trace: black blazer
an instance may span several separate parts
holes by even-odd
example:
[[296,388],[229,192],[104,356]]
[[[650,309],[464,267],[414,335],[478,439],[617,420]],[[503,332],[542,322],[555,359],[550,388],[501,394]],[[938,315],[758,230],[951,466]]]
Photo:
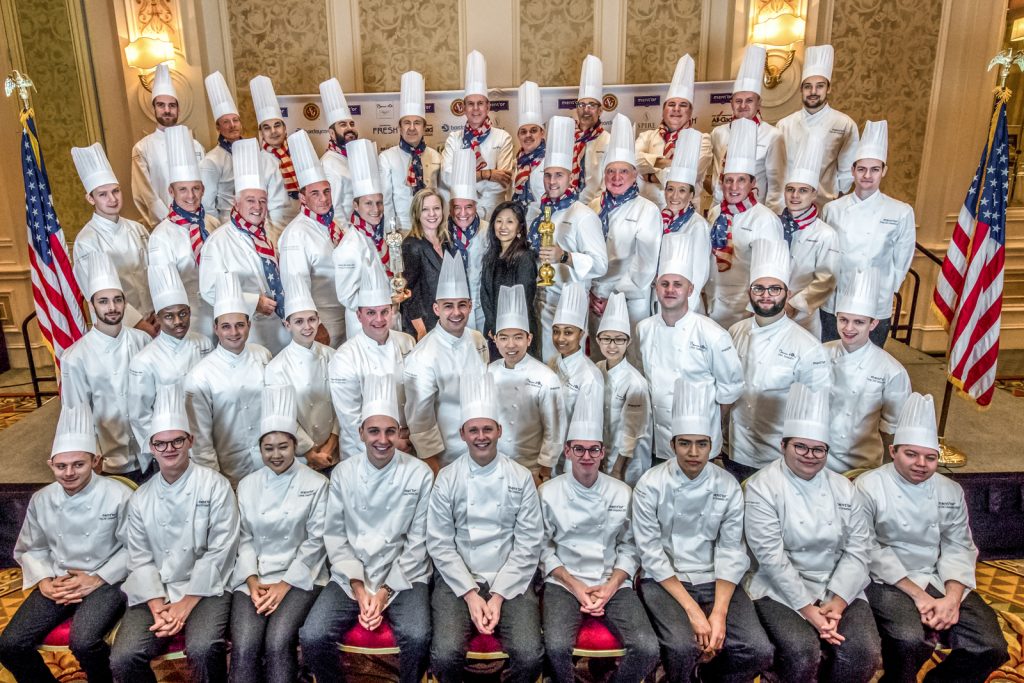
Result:
[[530,331],[534,338],[528,353],[539,358],[540,338],[535,305],[537,273],[537,264],[534,254],[527,250],[520,253],[510,260],[499,258],[489,260],[485,257],[481,277],[481,306],[484,312],[485,320],[484,334],[488,339],[495,332],[496,310],[501,286],[523,285],[526,300]]
[[[402,249],[404,264],[404,276],[412,296],[400,305],[404,331],[416,338],[416,331],[411,322],[421,317],[428,333],[438,323],[438,318],[433,311],[442,260],[428,240],[420,238],[408,237],[403,240]],[[454,245],[449,245],[446,250],[454,254],[455,250]]]

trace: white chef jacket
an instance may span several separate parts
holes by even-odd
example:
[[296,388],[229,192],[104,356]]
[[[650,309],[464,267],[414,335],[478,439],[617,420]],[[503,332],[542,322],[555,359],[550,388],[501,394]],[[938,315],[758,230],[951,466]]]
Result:
[[[674,326],[669,327],[660,313],[639,322],[637,329],[637,343],[640,349],[643,372],[652,383],[652,396],[655,454],[664,459],[673,458],[672,439],[672,406],[675,380],[682,377],[688,384],[706,383],[715,386],[715,402],[721,405],[730,405],[740,397],[743,387],[743,368],[730,335],[711,319],[690,310]],[[723,442],[720,419],[712,422],[713,429],[711,457],[716,456],[720,451]]]
[[776,126],[783,136],[788,156],[792,156],[812,130],[823,131],[826,142],[825,152],[822,162],[818,192],[818,207],[836,198],[840,193],[849,191],[853,182],[852,167],[856,160],[856,150],[859,140],[857,124],[848,115],[833,109],[827,103],[815,113],[809,113],[803,108],[781,119]]
[[757,565],[749,580],[747,590],[752,600],[768,597],[797,611],[801,608],[837,595],[848,603],[858,598],[866,599],[863,591],[869,582],[868,567],[871,533],[862,502],[853,485],[842,475],[823,469],[809,481],[798,478],[780,458],[749,478],[745,487],[745,537]]
[[[606,299],[616,292],[624,293],[630,310],[630,318],[634,324],[650,314],[649,305],[652,284],[656,276],[663,232],[660,210],[649,200],[639,196],[613,210],[609,218],[609,229],[606,239],[606,246],[608,254],[608,267],[606,273],[593,279],[591,290],[595,296]],[[634,302],[643,301],[646,312],[636,320],[633,320]],[[591,203],[591,209],[597,214],[600,210],[600,196]]]
[[[208,151],[199,165],[199,171],[204,187],[203,205],[209,215],[222,223],[228,220],[235,200],[233,172],[233,163],[231,153],[218,144]],[[290,211],[291,201],[284,188],[283,178],[276,160],[266,155],[259,155],[260,175],[264,189],[268,195],[268,223],[277,226],[277,233],[289,222],[284,219],[286,211]]]
[[[757,127],[757,139],[755,165],[756,189],[759,202],[767,206],[771,212],[777,215],[785,208],[784,191],[787,162],[785,141],[779,129],[763,120]],[[716,126],[710,135],[714,160],[712,182],[714,193],[714,202],[719,203],[723,200],[721,180],[730,138],[731,124]]]
[[793,234],[790,246],[791,262],[791,273],[788,285],[790,293],[788,302],[799,313],[792,319],[820,339],[821,335],[821,325],[818,309],[831,297],[835,287],[835,274],[838,258],[838,240],[835,230],[818,218],[808,227]]
[[559,354],[548,363],[548,367],[556,373],[561,383],[566,430],[570,424],[577,400],[580,394],[585,391],[587,386],[593,386],[593,390],[603,396],[605,380],[602,372],[590,358],[586,356],[582,347],[578,351],[564,358]]
[[349,598],[354,599],[350,581],[360,580],[371,595],[385,584],[397,593],[412,588],[415,583],[428,583],[431,571],[426,546],[426,527],[433,476],[429,467],[412,456],[397,450],[389,463],[379,470],[370,463],[364,450],[362,454],[351,457],[336,466],[330,479],[324,540],[330,565],[331,579],[339,585]]
[[[217,278],[221,273],[230,272],[237,274],[245,298],[254,308],[260,294],[273,298],[271,289],[265,275],[261,259],[250,236],[229,221],[209,235],[204,245],[199,270],[200,295],[212,307],[215,303]],[[249,341],[267,348],[272,354],[276,354],[290,342],[290,335],[274,311],[267,315],[257,312],[251,318]]]
[[468,328],[481,331],[485,328],[485,314],[482,307],[481,286],[484,257],[487,251],[490,239],[488,235],[490,229],[488,221],[481,218],[476,235],[471,239],[468,249],[468,257],[466,265],[466,271],[472,304],[472,313],[469,318]]
[[859,349],[851,353],[846,351],[841,340],[834,340],[823,345],[831,363],[830,415],[831,419],[830,448],[826,465],[831,469],[841,473],[857,468],[872,468],[881,466],[885,449],[879,432],[893,433],[903,406],[911,393],[911,382],[906,369],[885,350],[871,343],[866,343]]
[[206,597],[221,595],[228,589],[239,537],[239,520],[235,496],[227,479],[213,470],[191,461],[182,476],[171,485],[158,473],[141,486],[129,499],[126,538],[129,575],[122,588],[131,607],[157,597],[176,603],[187,595]]
[[[492,126],[490,133],[480,144],[479,151],[487,169],[507,170],[513,181],[516,167],[512,139],[508,131]],[[478,197],[477,210],[482,220],[490,220],[493,208],[510,197],[512,181],[507,188],[494,181],[480,180],[475,183]],[[453,167],[455,152],[463,147],[463,132],[461,128],[450,132],[441,155],[440,183],[442,191],[446,198],[450,198]]]
[[782,428],[786,402],[791,385],[800,382],[813,391],[829,390],[831,384],[828,358],[820,342],[795,322],[784,316],[769,325],[760,326],[753,317],[737,323],[729,331],[742,365],[744,378],[743,392],[732,408],[730,423],[730,457],[743,465],[761,467],[781,457]]
[[320,160],[332,194],[332,203],[337,219],[343,223],[347,221],[353,210],[354,201],[351,176],[347,157],[331,149],[327,149]]
[[35,492],[32,496],[14,550],[13,558],[22,568],[24,590],[28,590],[44,579],[65,576],[71,569],[84,571],[112,585],[124,580],[128,573],[128,553],[124,546],[124,532],[131,489],[117,481],[94,473],[84,488],[73,495],[68,495],[59,482],[54,482]]
[[857,477],[856,483],[873,533],[873,543],[869,553],[869,567],[872,580],[892,585],[907,577],[921,589],[931,586],[945,595],[945,581],[957,581],[969,590],[976,587],[975,569],[978,551],[973,541],[968,519],[968,513],[961,485],[938,472],[920,484],[913,484],[902,477],[891,463]]
[[517,463],[535,472],[541,467],[553,467],[561,454],[567,426],[562,394],[562,385],[558,377],[549,367],[527,354],[514,368],[506,367],[504,359],[495,360],[487,368],[494,380],[498,421],[502,428],[499,449]]
[[[414,194],[413,189],[407,182],[412,155],[406,152],[397,144],[379,153],[378,162],[386,216],[395,218],[403,232],[411,230],[413,222],[411,211],[412,201]],[[437,190],[441,164],[441,154],[427,144],[420,158],[422,165],[425,188]]]
[[[274,218],[269,213],[270,209],[268,196],[268,205],[267,234],[271,242],[276,245],[282,231],[300,211],[300,204],[298,199],[292,199],[285,186],[283,175],[280,170],[280,163],[276,156],[262,148],[262,142],[259,151],[261,169],[265,166],[271,166],[277,171],[277,175],[280,179],[284,202],[278,209]],[[261,178],[264,172],[261,170]]]
[[391,330],[385,344],[380,344],[365,335],[360,329],[334,353],[328,367],[330,392],[337,419],[341,460],[366,452],[359,435],[363,389],[368,376],[390,376],[395,383],[401,424],[405,425],[404,412],[405,407],[404,368],[405,359],[413,349],[415,342],[411,336],[403,332]]
[[[892,316],[893,296],[900,288],[910,268],[915,251],[916,229],[914,209],[910,205],[877,191],[863,201],[853,192],[825,205],[822,218],[837,231],[839,250],[836,293],[848,287],[856,272],[868,268],[876,268],[880,275],[879,298],[874,318],[883,320]],[[823,306],[824,310],[835,314],[836,292]]]
[[739,585],[750,564],[743,538],[744,499],[740,486],[734,477],[723,469],[709,462],[693,480],[689,479],[681,470],[676,459],[672,457],[644,474],[634,488],[632,509],[634,536],[645,575],[660,583],[673,576],[694,586],[720,580]]
[[[543,180],[544,172],[544,164],[542,162],[531,169],[528,182],[533,200],[526,205],[526,223],[527,227],[532,224],[533,220],[540,214],[540,203],[541,199],[546,193]],[[511,186],[513,193],[515,189],[515,170],[514,172]],[[515,168],[518,170],[518,163]]]
[[296,453],[304,463],[304,454],[313,448],[324,444],[332,434],[338,434],[338,425],[331,401],[331,394],[328,379],[328,368],[334,353],[334,349],[314,341],[309,349],[293,341],[266,365],[264,377],[265,385],[291,385],[295,388],[298,429],[295,435],[297,440]]
[[[165,219],[155,227],[148,243],[148,258],[150,266],[173,265],[178,272],[187,295],[191,314],[190,329],[213,340],[213,307],[200,295],[199,267],[193,254],[188,228]],[[208,236],[219,227],[219,222],[208,212],[205,219]]]
[[326,553],[324,545],[328,479],[297,461],[285,472],[277,474],[267,466],[248,475],[239,483],[237,492],[240,526],[239,543],[231,581],[234,590],[250,594],[246,581],[249,576],[257,576],[260,583],[268,584],[283,581],[306,592],[327,583]]
[[[764,205],[759,202],[746,211],[734,215],[731,230],[734,253],[731,267],[725,271],[718,271],[717,267],[711,267],[711,275],[707,285],[709,316],[725,329],[729,329],[735,323],[748,316],[750,273],[753,242],[758,239],[783,241],[784,237],[781,219]],[[720,202],[709,211],[708,222],[712,226],[721,212]]]
[[[318,314],[330,337],[330,346],[336,348],[344,341],[345,325],[345,309],[339,301],[336,290],[333,255],[335,247],[330,237],[328,228],[300,212],[283,231],[278,243],[279,265],[282,278],[287,282],[289,276],[296,276],[306,281]],[[337,226],[347,225],[347,218],[336,217]]]
[[579,201],[589,206],[593,200],[601,195],[605,191],[603,161],[610,139],[610,131],[606,128],[600,135],[586,144],[582,160],[583,164],[582,172],[584,177],[584,186],[579,195]]
[[634,541],[631,520],[631,488],[623,482],[601,473],[592,487],[588,488],[579,483],[570,472],[543,483],[539,490],[544,527],[544,546],[541,553],[542,569],[546,582],[559,583],[552,575],[553,570],[563,566],[573,576],[587,585],[598,585],[608,581],[615,569],[620,569],[628,575],[621,588],[631,587],[633,577],[640,565],[638,551]]
[[[641,195],[645,197],[657,205],[659,209],[664,209],[666,205],[664,190],[668,168],[658,169],[654,166],[664,155],[665,142],[657,128],[641,131],[635,142],[635,150]],[[698,209],[707,204],[702,188],[704,179],[712,164],[713,156],[710,134],[701,132],[701,145],[698,163],[694,202]],[[645,177],[653,173],[659,178],[657,183],[647,182]]]
[[[145,136],[136,143],[132,149],[131,168],[131,186],[134,203],[147,227],[152,228],[167,216],[170,203],[168,165],[164,128],[158,127],[154,132]],[[193,140],[197,164],[205,157],[205,151],[198,141]]]
[[150,430],[157,387],[181,381],[200,360],[213,350],[214,346],[208,337],[189,331],[182,340],[162,332],[131,359],[128,368],[130,380],[128,384],[128,414],[135,441],[140,446],[139,457],[140,466],[143,471],[147,470],[153,457],[149,447]]
[[605,381],[604,402],[604,435],[603,442],[606,446],[606,470],[610,473],[620,457],[629,459],[624,472],[624,481],[631,486],[635,485],[640,476],[651,467],[653,426],[651,395],[649,381],[624,357],[616,366],[608,370],[606,360],[598,361],[597,366],[604,376]]
[[460,397],[460,384],[462,376],[485,372],[489,354],[486,341],[480,332],[467,328],[460,338],[453,337],[439,324],[419,342],[405,360],[404,381],[406,398],[405,411],[411,440],[419,457],[425,458],[437,455],[443,467],[468,450],[458,433],[462,425]]
[[222,473],[235,485],[247,474],[264,466],[258,448],[265,367],[272,357],[266,348],[248,343],[241,353],[235,354],[218,346],[189,372],[185,380],[186,399],[194,432],[193,461]]
[[103,472],[121,473],[138,470],[140,446],[133,435],[129,418],[129,367],[131,360],[150,342],[149,334],[123,326],[115,338],[93,328],[66,350],[61,358],[61,400],[67,404],[87,404],[91,407],[99,447],[98,454],[103,455]]
[[332,253],[332,262],[334,269],[334,282],[336,298],[345,309],[345,320],[344,327],[346,339],[350,339],[363,328],[357,317],[357,305],[360,286],[364,272],[371,267],[375,260],[380,260],[376,247],[371,239],[350,225],[346,225],[343,237]]
[[[111,260],[121,282],[126,304],[134,308],[140,317],[145,317],[154,310],[149,290],[147,270],[148,266],[147,247],[150,235],[141,224],[121,217],[115,223],[94,213],[73,242],[73,271],[80,288],[86,288],[90,278],[90,256],[100,252],[105,253]],[[126,311],[125,324],[132,328],[138,320],[128,316]]]
[[440,471],[431,493],[427,521],[427,549],[435,567],[455,595],[460,596],[477,589],[477,583],[487,583],[491,592],[510,600],[523,594],[528,588],[538,568],[544,532],[538,495],[530,471],[499,452],[491,462],[481,467],[466,453]]
[[[696,240],[700,243],[693,247],[706,257],[698,259],[694,256],[693,263],[692,284],[694,289],[688,300],[688,309],[700,313],[705,313],[705,307],[701,296],[702,292],[710,277],[712,271],[717,270],[715,258],[712,252],[710,233],[710,226],[705,218],[696,210],[688,219],[675,233],[664,233],[661,241],[663,249],[669,240],[679,239]],[[652,302],[652,311],[659,311],[656,293],[652,290],[651,298]]]

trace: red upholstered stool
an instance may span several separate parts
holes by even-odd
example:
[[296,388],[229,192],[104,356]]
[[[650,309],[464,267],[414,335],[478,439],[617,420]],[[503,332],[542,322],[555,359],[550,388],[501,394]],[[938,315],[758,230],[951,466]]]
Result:
[[472,660],[489,660],[508,659],[508,654],[502,651],[501,644],[495,636],[477,633],[472,638],[467,649],[466,658]]
[[167,661],[181,659],[186,657],[185,650],[185,638],[184,631],[182,631],[171,637],[163,654],[156,656],[153,661]]
[[625,650],[620,642],[607,628],[602,619],[591,617],[585,617],[582,623],[573,652],[574,656],[582,657],[601,658],[620,657],[625,655]]
[[38,649],[52,652],[69,650],[71,623],[70,617],[51,631],[44,639]]
[[346,634],[339,645],[339,649],[343,652],[352,654],[375,655],[394,655],[400,653],[390,623],[385,619],[378,628],[373,631],[368,630],[358,623]]

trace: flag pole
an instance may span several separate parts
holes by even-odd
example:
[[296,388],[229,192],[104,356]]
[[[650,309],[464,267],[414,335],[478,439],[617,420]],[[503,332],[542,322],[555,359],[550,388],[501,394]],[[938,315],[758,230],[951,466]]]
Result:
[[946,442],[945,433],[951,401],[955,385],[947,378],[945,385],[937,430],[939,445],[939,465],[948,468],[958,468],[967,465],[967,454]]

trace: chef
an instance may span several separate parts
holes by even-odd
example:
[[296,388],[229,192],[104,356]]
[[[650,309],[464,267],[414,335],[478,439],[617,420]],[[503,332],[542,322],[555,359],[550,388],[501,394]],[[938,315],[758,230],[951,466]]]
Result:
[[404,379],[406,401],[405,412],[411,441],[417,453],[435,472],[468,451],[459,435],[461,424],[458,392],[462,376],[477,369],[482,373],[488,361],[487,342],[479,331],[466,328],[472,313],[472,303],[462,259],[445,251],[440,272],[434,310],[440,321],[415,347],[405,360]]
[[[579,283],[585,291],[589,291],[592,279],[605,274],[609,262],[601,222],[594,210],[581,200],[572,180],[574,124],[570,118],[555,116],[550,119],[547,128],[546,151],[543,163],[544,195],[540,198],[539,215],[532,220],[528,233],[528,242],[541,263],[549,263],[555,268],[554,284],[539,291],[536,300],[540,320],[542,357],[548,363],[558,354],[552,342],[552,321],[564,286],[571,282]],[[547,206],[552,209],[551,220],[554,225],[553,247],[542,247],[538,229]]]
[[493,377],[497,399],[498,421],[502,427],[499,442],[500,450],[512,460],[533,472],[537,483],[550,475],[551,469],[558,460],[564,440],[565,418],[561,383],[554,371],[527,353],[532,341],[523,285],[502,286],[498,297],[495,334],[493,340],[502,358],[488,365],[488,373]]
[[[703,186],[704,178],[713,161],[710,134],[700,132],[693,128],[693,112],[695,65],[691,56],[686,54],[678,60],[662,106],[662,118],[657,128],[641,132],[637,137],[635,145],[640,181],[641,194],[662,209],[666,209],[665,184],[665,171],[672,166],[677,153],[681,148],[680,134],[688,130],[696,133],[696,147],[697,155],[692,164],[694,179],[689,182],[691,193]],[[698,195],[691,194],[691,200],[696,207],[705,204]]]
[[[171,79],[170,70],[167,64],[160,64],[155,69],[151,90],[151,102],[157,129],[140,139],[133,147],[131,163],[132,169],[131,185],[134,202],[146,226],[151,229],[166,217],[171,199],[168,193],[167,166],[164,136],[165,128],[177,125],[180,112],[178,95]],[[204,150],[198,142],[193,144],[197,163],[204,157]]]
[[731,135],[737,120],[751,120],[755,125],[756,153],[750,157],[754,163],[754,169],[750,173],[756,177],[756,185],[753,189],[759,201],[767,206],[776,216],[783,210],[783,178],[786,168],[786,146],[781,132],[774,126],[762,120],[760,109],[766,54],[765,48],[751,44],[745,48],[744,56],[734,83],[731,101],[732,123],[716,127],[711,134],[711,143],[714,160],[713,182],[715,202],[721,202],[724,196],[723,177],[731,153]]
[[[825,468],[829,433],[828,394],[796,383],[789,393],[781,435],[783,456],[750,477],[745,486],[745,537],[757,566],[747,586],[764,629],[775,648],[774,671],[781,681],[823,680],[865,683],[873,678],[880,657],[878,633],[863,591],[869,582],[868,567],[871,533],[858,493],[846,478]],[[822,666],[821,648],[829,652]]]
[[250,90],[259,132],[258,136],[261,152],[260,157],[266,161],[272,161],[279,170],[289,202],[280,212],[280,218],[274,217],[268,226],[268,230],[271,241],[276,244],[277,238],[283,229],[299,212],[299,186],[293,162],[288,149],[286,137],[288,132],[271,80],[267,76],[259,75],[250,80]]
[[123,475],[138,483],[151,476],[152,472],[140,468],[140,444],[136,442],[130,425],[128,399],[130,361],[152,340],[145,332],[123,326],[125,300],[121,283],[110,259],[102,251],[90,256],[90,279],[84,283],[85,293],[92,308],[93,327],[65,351],[61,359],[61,399],[64,404],[87,404],[94,418],[103,473]]
[[603,104],[603,64],[599,58],[593,55],[587,55],[582,64],[580,83],[575,108],[576,124],[574,139],[571,172],[572,186],[582,203],[589,205],[604,191],[603,159],[610,140],[610,134],[604,129],[601,118],[604,111]]
[[214,349],[210,336],[198,334],[191,329],[191,312],[188,296],[178,272],[172,264],[149,267],[149,280],[160,331],[156,338],[131,358],[128,367],[129,374],[127,411],[135,441],[140,447],[139,458],[141,470],[148,472],[154,457],[149,448],[148,439],[157,389],[161,385],[180,382],[199,361]]
[[297,414],[296,451],[298,460],[316,470],[322,470],[338,462],[338,424],[332,405],[328,376],[328,368],[335,351],[315,339],[321,324],[316,305],[304,280],[297,277],[285,280],[289,295],[287,300],[285,326],[293,340],[266,365],[264,380],[266,386],[289,385],[295,389]]
[[587,294],[578,283],[570,283],[564,287],[553,319],[552,336],[557,355],[548,362],[548,366],[556,373],[561,383],[566,427],[572,418],[578,397],[591,386],[603,399],[605,388],[604,375],[585,352],[587,313]]
[[328,577],[324,537],[328,479],[297,460],[296,446],[301,429],[296,418],[296,394],[291,385],[268,385],[262,396],[259,449],[264,467],[246,476],[240,483],[237,490],[240,527],[238,550],[231,581],[231,680],[289,683],[298,679],[296,643],[298,631]]
[[[331,192],[332,208],[340,217],[346,217],[351,214],[353,201],[351,177],[348,166],[346,144],[359,137],[356,125],[339,81],[333,77],[319,84],[323,112],[322,117],[328,128],[328,146],[320,161]],[[289,135],[289,148],[291,151],[291,139]]]
[[463,100],[466,123],[462,130],[454,130],[447,137],[442,155],[441,184],[451,194],[455,184],[464,180],[454,176],[456,151],[460,149],[472,150],[474,157],[474,183],[478,199],[478,213],[482,220],[490,220],[493,208],[507,198],[515,170],[515,160],[511,136],[503,129],[493,127],[490,117],[490,104],[486,79],[486,61],[481,53],[475,50],[467,56],[465,76],[465,87]]
[[743,538],[743,495],[737,480],[711,462],[714,427],[721,419],[713,385],[676,378],[674,383],[671,432],[673,457],[645,473],[635,487],[632,507],[634,536],[644,570],[641,595],[660,641],[667,678],[671,683],[689,683],[699,661],[703,661],[700,680],[752,681],[771,667],[773,648],[759,622],[751,600],[740,584],[750,564]]
[[[740,396],[743,386],[743,369],[729,334],[711,319],[691,309],[689,305],[694,280],[700,280],[693,272],[705,269],[707,257],[701,246],[703,242],[701,234],[693,233],[668,240],[662,250],[655,290],[659,305],[659,312],[637,324],[637,343],[640,348],[643,372],[652,385],[654,452],[659,461],[672,459],[675,453],[672,444],[672,388],[676,379],[712,385],[717,405],[729,406]],[[721,452],[722,443],[721,420],[712,424],[712,458]]]
[[711,245],[715,263],[707,291],[708,299],[708,315],[726,329],[748,315],[747,289],[751,264],[751,244],[758,239],[783,241],[784,235],[780,219],[771,209],[758,201],[755,157],[757,132],[755,124],[741,118],[731,124],[730,151],[721,176],[725,194],[718,204],[709,211],[708,221],[711,225]]
[[430,468],[414,457],[395,448],[399,433],[399,414],[394,384],[388,376],[371,375],[362,398],[362,418],[359,431],[365,450],[344,460],[332,473],[328,497],[324,538],[330,569],[330,581],[321,592],[298,634],[305,661],[318,681],[344,680],[337,647],[346,633],[358,624],[368,631],[376,631],[386,617],[399,649],[399,682],[419,683],[427,668],[431,635],[429,592],[430,566],[426,548],[426,526],[432,479]]
[[203,248],[199,265],[199,288],[204,301],[215,307],[216,284],[223,273],[233,273],[239,278],[249,308],[252,342],[267,348],[274,355],[288,343],[289,336],[282,323],[284,316],[284,293],[279,264],[279,254],[268,234],[266,192],[262,188],[257,140],[247,139],[236,142],[233,146],[233,164],[236,197],[230,220],[208,236]]
[[753,471],[779,459],[782,421],[786,398],[792,385],[799,383],[814,391],[828,391],[830,384],[829,364],[825,352],[818,340],[785,315],[784,307],[788,291],[786,284],[789,278],[790,259],[786,243],[760,240],[754,243],[750,276],[749,301],[755,315],[738,323],[729,330],[743,369],[744,382],[741,394],[731,409],[729,458],[725,464],[741,481],[751,475]]
[[[319,340],[335,349],[344,341],[345,311],[336,294],[333,252],[342,239],[345,218],[337,218],[332,203],[333,191],[306,131],[298,130],[288,136],[288,144],[295,167],[297,180],[300,186],[300,212],[282,232],[278,244],[281,277],[287,282],[291,278],[300,278],[312,295],[322,328]],[[291,295],[286,285],[284,290]]]
[[464,681],[465,651],[474,632],[496,636],[509,659],[503,675],[510,681],[535,682],[542,671],[543,659],[539,597],[533,582],[538,567],[544,530],[536,488],[531,473],[498,449],[502,432],[493,377],[486,373],[468,376],[461,384],[461,436],[469,451],[441,470],[431,493],[427,522],[427,548],[436,572],[431,600],[434,626],[431,650],[431,669],[442,683]]
[[[871,334],[871,342],[882,347],[890,330],[894,294],[900,289],[909,270],[915,252],[916,226],[914,208],[881,192],[879,186],[888,169],[886,162],[888,141],[887,121],[867,121],[855,154],[853,192],[825,205],[822,219],[836,230],[839,240],[839,252],[837,272],[837,287],[845,287],[858,269],[874,266],[880,273],[879,295],[873,317],[880,322]],[[829,341],[838,338],[835,316],[835,294],[832,299],[822,306],[822,341]]]
[[512,187],[512,200],[523,206],[528,225],[540,214],[540,201],[545,194],[543,178],[544,174],[544,161],[546,154],[546,141],[539,86],[533,81],[524,81],[518,89],[518,122],[517,137],[519,148],[516,158],[516,167]]
[[127,574],[128,553],[122,541],[131,489],[115,480],[97,475],[92,470],[100,464],[93,417],[87,405],[64,405],[61,410],[48,464],[56,480],[32,495],[14,550],[14,560],[21,566],[23,589],[29,592],[0,635],[0,661],[17,682],[56,681],[37,649],[52,630],[70,618],[70,649],[90,681],[112,681],[106,637],[125,610],[125,598],[119,587]]
[[891,450],[892,462],[859,476],[855,482],[876,539],[869,554],[871,579],[866,591],[882,640],[882,657],[886,680],[905,682],[917,680],[918,671],[934,652],[934,636],[940,636],[951,650],[928,674],[928,679],[981,683],[1008,659],[1007,646],[992,608],[977,594],[975,570],[978,552],[971,536],[967,505],[961,485],[938,472],[939,449],[932,396],[913,393],[901,409]]
[[783,135],[788,156],[794,153],[801,141],[814,130],[825,138],[825,151],[821,159],[818,182],[815,186],[818,192],[817,204],[819,208],[849,190],[853,182],[852,171],[855,150],[859,140],[857,125],[851,117],[832,108],[828,101],[831,91],[834,51],[833,46],[826,44],[806,47],[804,54],[804,61],[800,87],[802,108],[780,120],[776,125]]
[[238,279],[233,273],[221,274],[217,287],[217,297],[214,307],[214,321],[218,344],[212,352],[195,365],[185,378],[185,389],[194,426],[195,447],[191,459],[225,475],[234,487],[247,474],[260,468],[262,464],[254,448],[260,416],[260,397],[263,391],[265,367],[272,357],[267,349],[254,343],[248,343],[252,309],[244,297]]
[[879,322],[872,317],[877,300],[878,273],[870,269],[857,272],[837,301],[837,317],[840,339],[828,342],[824,346],[831,363],[831,410],[832,426],[827,467],[841,473],[860,468],[875,468],[882,465],[885,447],[889,443],[901,410],[911,392],[911,383],[907,370],[892,356],[882,348],[870,343],[869,335]]
[[423,76],[414,70],[402,74],[398,118],[399,136],[398,144],[382,151],[378,160],[383,192],[385,216],[396,221],[406,234],[412,227],[412,197],[420,190],[427,188],[437,190],[442,155],[426,143],[425,137],[426,131],[425,88]]
[[454,159],[449,188],[450,198],[448,217],[448,230],[458,254],[461,258],[468,277],[473,305],[473,310],[468,327],[477,330],[485,330],[485,315],[480,303],[480,290],[484,255],[487,251],[489,224],[483,217],[477,193],[477,183],[473,180],[475,159],[471,149],[453,151]]
[[546,655],[554,680],[560,683],[570,683],[575,680],[572,653],[584,618],[598,618],[624,647],[625,655],[619,660],[615,681],[637,683],[652,673],[659,660],[658,642],[631,580],[641,565],[631,526],[631,490],[628,485],[601,472],[601,462],[604,456],[603,394],[590,388],[581,396],[567,433],[564,456],[573,463],[569,471],[542,485],[539,491],[544,527],[544,544],[541,555],[541,571],[544,578],[543,627]]
[[158,388],[148,445],[159,463],[159,473],[138,489],[129,500],[125,535],[129,575],[122,587],[129,605],[115,636],[110,660],[115,680],[155,683],[156,679],[149,662],[166,649],[169,639],[182,632],[192,680],[205,683],[227,680],[226,636],[231,599],[228,587],[239,537],[239,521],[235,497],[227,480],[218,473],[189,459],[192,440],[181,384],[171,384]]

